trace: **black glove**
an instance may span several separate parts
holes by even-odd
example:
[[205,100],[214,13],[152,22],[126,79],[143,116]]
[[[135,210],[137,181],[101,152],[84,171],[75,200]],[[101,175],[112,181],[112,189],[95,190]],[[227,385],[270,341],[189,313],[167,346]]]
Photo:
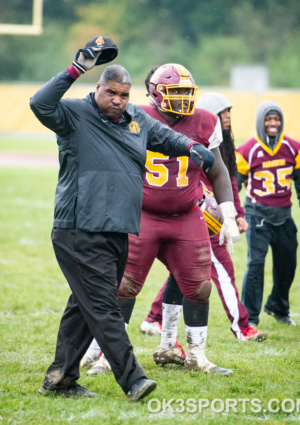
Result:
[[118,53],[118,49],[111,39],[107,37],[97,36],[87,42],[85,48],[79,49],[73,62],[73,65],[79,70],[84,73],[88,70],[92,69],[96,65],[101,65],[109,62],[113,60],[117,57]]
[[190,155],[191,158],[198,167],[202,167],[205,172],[207,172],[210,170],[214,163],[214,156],[212,152],[200,144],[193,144],[190,149],[189,151]]

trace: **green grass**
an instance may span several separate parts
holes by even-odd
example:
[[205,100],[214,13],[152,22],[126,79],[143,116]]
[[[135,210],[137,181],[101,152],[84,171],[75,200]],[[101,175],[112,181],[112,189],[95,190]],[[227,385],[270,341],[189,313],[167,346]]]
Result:
[[[137,404],[130,404],[111,374],[94,378],[86,376],[83,371],[79,383],[100,394],[97,399],[65,399],[39,396],[37,391],[43,380],[46,369],[53,359],[59,322],[69,294],[69,288],[56,262],[50,240],[57,169],[26,169],[0,168],[0,280],[1,284],[0,317],[0,424],[143,424],[252,424],[295,424],[300,422],[300,404],[295,412],[254,412],[249,402],[243,412],[242,402],[238,402],[236,413],[232,409],[218,413],[209,408],[201,411],[180,413],[180,402],[172,402],[173,412],[151,414],[147,402],[153,397],[163,404],[163,399],[172,400],[206,399],[211,402],[219,398],[225,403],[227,399],[261,399],[262,409],[267,408],[268,400],[300,399],[300,364],[299,360],[300,326],[300,288],[298,271],[291,292],[291,313],[298,326],[294,327],[281,326],[272,318],[262,312],[260,328],[268,332],[268,338],[264,343],[238,342],[230,331],[230,325],[215,288],[211,296],[208,338],[206,353],[209,360],[234,370],[234,374],[229,378],[193,372],[185,373],[179,366],[159,367],[153,363],[152,354],[159,343],[159,338],[140,335],[139,328],[158,290],[168,273],[160,263],[156,262],[149,275],[145,286],[138,298],[128,332],[138,358],[149,377],[158,381],[158,388],[153,394]],[[55,141],[10,140],[2,138],[0,142],[0,150],[55,151]],[[235,247],[233,258],[236,267],[237,285],[240,290],[245,269],[247,248],[244,234]],[[267,256],[264,300],[272,285],[271,256]],[[292,210],[296,223],[300,229],[300,212],[296,199]],[[179,339],[185,347],[184,325],[180,321]],[[216,409],[221,406],[216,402]]]

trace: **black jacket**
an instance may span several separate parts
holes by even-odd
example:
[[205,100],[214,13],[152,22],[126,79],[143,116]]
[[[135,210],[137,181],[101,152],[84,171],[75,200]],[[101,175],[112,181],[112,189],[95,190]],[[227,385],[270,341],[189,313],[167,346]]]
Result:
[[188,155],[187,149],[192,140],[151,118],[139,107],[129,103],[121,119],[118,124],[111,122],[105,114],[101,113],[94,99],[94,94],[90,93],[85,99],[60,99],[70,87],[74,80],[65,69],[35,93],[30,102],[31,108],[41,123],[56,133],[59,150],[59,159],[60,167],[55,199],[54,227],[67,228],[77,227],[86,231],[96,232],[105,231],[138,234],[140,229],[140,217],[143,187],[143,173],[147,149],[172,156]]

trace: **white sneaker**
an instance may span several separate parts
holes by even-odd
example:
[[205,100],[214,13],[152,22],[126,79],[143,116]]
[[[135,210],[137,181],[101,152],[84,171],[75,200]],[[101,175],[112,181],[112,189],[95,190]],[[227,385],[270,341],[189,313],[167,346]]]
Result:
[[165,349],[161,346],[159,345],[156,350],[156,351],[153,355],[154,360],[156,364],[162,365],[162,366],[166,364],[173,364],[184,365],[186,354],[182,346],[176,341],[176,345],[169,349]]
[[204,353],[204,347],[200,346],[193,346],[188,348],[187,355],[184,364],[184,366],[187,371],[191,370],[196,371],[201,371],[206,374],[211,373],[228,376],[234,372],[232,370],[216,366],[214,363],[209,362]]
[[102,351],[100,353],[99,360],[94,363],[92,368],[87,372],[87,375],[97,375],[108,372],[111,372],[111,367],[104,355]]
[[161,335],[162,331],[162,324],[158,322],[154,322],[152,323],[145,321],[141,324],[140,330],[142,333],[150,335]]
[[84,368],[91,368],[95,362],[99,359],[99,351],[94,350],[96,351],[88,354],[90,355],[87,355],[85,354],[80,363],[80,366]]
[[96,360],[94,360],[89,357],[85,356],[86,357],[83,357],[80,363],[80,366],[84,368],[88,368],[92,367],[93,363],[94,364]]

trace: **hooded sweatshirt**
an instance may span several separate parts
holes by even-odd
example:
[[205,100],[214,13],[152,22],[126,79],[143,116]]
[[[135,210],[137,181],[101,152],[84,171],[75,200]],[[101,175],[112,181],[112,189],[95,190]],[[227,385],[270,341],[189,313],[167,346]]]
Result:
[[[283,131],[284,121],[282,111],[280,106],[276,102],[270,101],[266,101],[259,105],[257,112],[256,125],[257,136],[260,140],[262,142],[273,150],[276,146],[278,142]],[[279,131],[275,137],[275,140],[273,146],[270,145],[270,138],[265,131],[264,124],[266,116],[271,113],[276,113],[280,116],[281,122],[281,126]]]
[[[252,138],[242,145],[237,148],[238,183],[240,189],[242,181],[245,181],[246,193],[246,199],[245,206],[246,214],[259,216],[274,225],[279,225],[284,223],[291,215],[291,180],[294,179],[299,200],[300,198],[300,143],[288,137],[283,134],[283,117],[281,107],[275,102],[267,101],[258,106],[256,124],[257,136]],[[271,145],[269,138],[265,131],[264,126],[265,118],[270,111],[276,111],[281,118],[281,127],[275,138],[274,145]]]

